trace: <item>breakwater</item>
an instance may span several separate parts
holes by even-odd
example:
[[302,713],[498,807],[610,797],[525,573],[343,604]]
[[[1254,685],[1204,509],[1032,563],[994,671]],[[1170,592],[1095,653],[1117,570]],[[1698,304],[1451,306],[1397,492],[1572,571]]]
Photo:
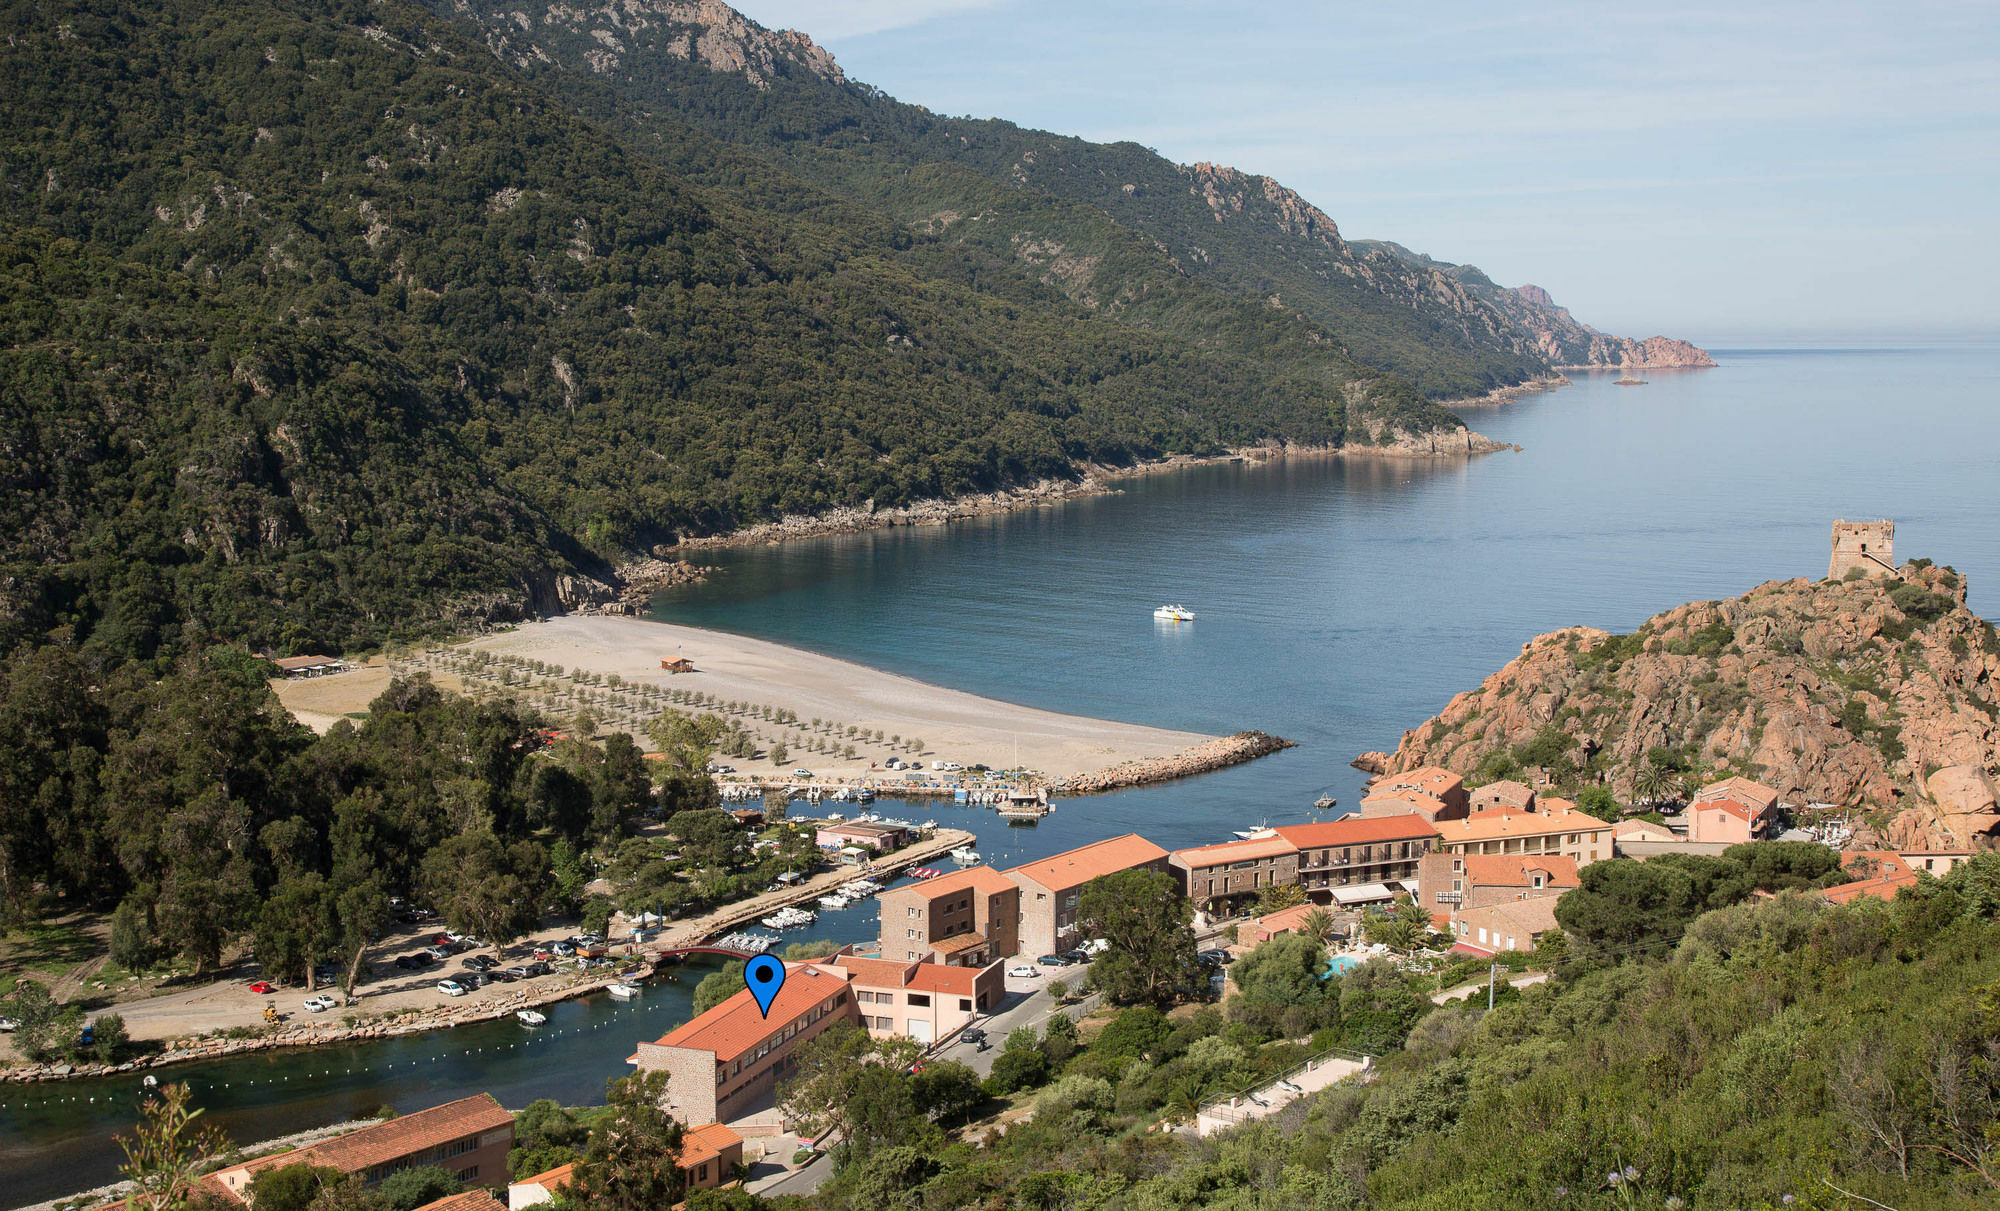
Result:
[[1153,784],[1227,768],[1294,746],[1294,742],[1259,731],[1246,731],[1208,741],[1167,756],[1129,761],[1110,768],[1057,783],[1050,788],[1053,793],[1076,795],[1099,793]]

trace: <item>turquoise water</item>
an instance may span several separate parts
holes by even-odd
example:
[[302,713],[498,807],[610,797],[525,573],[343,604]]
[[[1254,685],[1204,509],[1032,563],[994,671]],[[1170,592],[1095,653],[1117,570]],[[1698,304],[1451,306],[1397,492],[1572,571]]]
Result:
[[1321,978],[1330,978],[1362,965],[1364,961],[1356,956],[1342,953],[1329,957],[1328,968]]
[[[713,554],[722,576],[659,599],[661,616],[807,647],[961,689],[1056,710],[1211,732],[1257,727],[1299,741],[1299,748],[1225,772],[1164,786],[1063,802],[1039,827],[1008,827],[984,809],[911,805],[915,817],[975,829],[985,859],[1003,867],[1126,830],[1171,847],[1214,841],[1249,823],[1299,820],[1322,793],[1353,805],[1363,778],[1346,764],[1359,751],[1384,748],[1511,658],[1532,635],[1575,622],[1621,631],[1686,600],[1737,594],[1768,578],[1823,575],[1832,518],[1895,517],[1899,556],[1925,555],[1968,573],[1972,605],[1992,617],[2000,592],[2000,347],[1962,345],[1931,349],[1721,350],[1716,371],[1648,372],[1648,387],[1615,388],[1612,375],[1578,376],[1574,387],[1466,415],[1474,427],[1524,449],[1453,464],[1308,459],[1270,466],[1224,465],[1132,481],[1121,494],[939,529],[885,531]],[[625,1007],[604,998],[558,1006],[538,1038],[509,1022],[311,1053],[273,1053],[173,1070],[239,1139],[269,1138],[392,1103],[405,1110],[488,1089],[511,1107],[542,1096],[595,1102],[636,1043],[685,1019],[692,979]],[[0,1089],[0,1205],[16,1206],[113,1179],[119,1154],[110,1134],[130,1126],[137,1082],[118,1080]],[[787,938],[874,936],[874,905],[864,900]],[[1152,608],[1182,600],[1202,616],[1191,626],[1155,625]]]

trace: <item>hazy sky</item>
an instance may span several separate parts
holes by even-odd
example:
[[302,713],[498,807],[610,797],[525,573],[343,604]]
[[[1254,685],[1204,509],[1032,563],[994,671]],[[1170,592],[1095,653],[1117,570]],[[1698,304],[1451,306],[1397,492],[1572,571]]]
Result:
[[1536,7],[1437,0],[1414,4],[1127,3],[1117,0],[742,0],[736,6],[766,25],[803,29],[836,54],[850,76],[941,113],[996,117],[1101,141],[1133,139],[1182,164],[1207,159],[1276,177],[1331,214],[1348,237],[1390,238],[1443,259],[1476,263],[1503,284],[1539,283],[1591,325],[1625,335],[1669,334],[1712,343],[1756,336],[2000,332],[2000,5],[1988,0],[1853,3],[1841,0]]

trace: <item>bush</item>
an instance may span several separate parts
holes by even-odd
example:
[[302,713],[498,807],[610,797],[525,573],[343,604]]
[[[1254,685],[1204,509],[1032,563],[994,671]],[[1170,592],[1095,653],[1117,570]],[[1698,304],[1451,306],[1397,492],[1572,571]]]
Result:
[[1049,1075],[1048,1060],[1039,1049],[1017,1049],[1005,1051],[996,1061],[991,1072],[983,1084],[984,1091],[994,1096],[1005,1096],[1020,1090],[1038,1087],[1046,1082]]
[[383,1179],[375,1188],[375,1193],[385,1201],[389,1211],[412,1211],[416,1208],[462,1191],[464,1185],[440,1166],[425,1166],[398,1171]]

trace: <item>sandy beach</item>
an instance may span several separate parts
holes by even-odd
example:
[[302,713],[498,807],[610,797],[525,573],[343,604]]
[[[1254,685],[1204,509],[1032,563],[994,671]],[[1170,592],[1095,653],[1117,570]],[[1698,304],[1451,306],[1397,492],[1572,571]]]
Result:
[[[1214,737],[1067,715],[984,698],[787,646],[715,631],[627,617],[571,614],[481,637],[453,651],[482,651],[619,677],[624,683],[709,694],[730,701],[793,711],[801,720],[824,720],[821,729],[747,721],[762,742],[803,734],[856,747],[856,757],[808,751],[793,741],[782,768],[766,760],[729,759],[741,772],[770,774],[808,767],[822,781],[884,775],[889,758],[1033,769],[1056,782],[1135,760],[1170,757]],[[283,704],[299,719],[321,732],[341,718],[364,710],[387,684],[393,670],[379,665],[321,678],[273,683]],[[483,688],[452,674],[436,656],[401,662],[395,671],[429,671],[440,684],[454,690]],[[923,750],[847,735],[849,727],[923,742]],[[691,660],[697,671],[672,675],[661,668],[661,660],[678,656]],[[608,727],[635,728],[614,709],[595,708]],[[566,698],[539,698],[544,710],[564,712]]]

